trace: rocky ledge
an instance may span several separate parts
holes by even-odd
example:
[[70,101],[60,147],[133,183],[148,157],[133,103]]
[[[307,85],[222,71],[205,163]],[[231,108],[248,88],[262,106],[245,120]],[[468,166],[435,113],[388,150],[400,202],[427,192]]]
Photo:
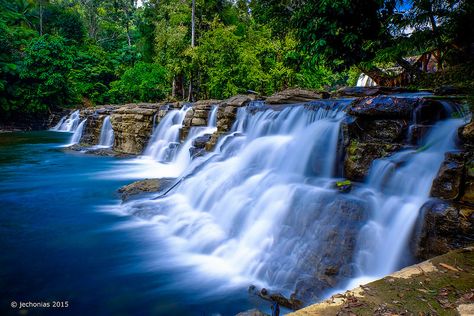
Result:
[[457,315],[466,316],[474,315],[474,246],[453,251],[446,254],[409,267],[379,280],[336,295],[318,304],[312,305],[288,315],[295,316],[304,316],[379,315]]

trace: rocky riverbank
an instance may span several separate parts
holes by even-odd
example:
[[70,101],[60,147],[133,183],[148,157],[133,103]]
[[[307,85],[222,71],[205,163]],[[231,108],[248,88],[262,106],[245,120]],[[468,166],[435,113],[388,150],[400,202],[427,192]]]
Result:
[[307,307],[289,315],[294,316],[369,315],[456,315],[467,316],[474,315],[474,247],[471,246],[453,251],[412,266],[405,268],[382,279],[333,296],[323,302]]

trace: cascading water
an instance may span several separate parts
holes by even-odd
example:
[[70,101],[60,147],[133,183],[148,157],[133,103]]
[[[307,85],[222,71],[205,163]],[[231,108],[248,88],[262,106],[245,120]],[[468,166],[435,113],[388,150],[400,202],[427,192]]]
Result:
[[456,149],[455,142],[457,130],[463,123],[463,119],[450,119],[438,122],[424,140],[420,149],[399,152],[390,157],[374,161],[368,177],[366,187],[355,193],[360,197],[370,201],[371,218],[361,231],[358,244],[358,254],[356,261],[360,277],[351,282],[348,288],[354,287],[362,282],[382,277],[396,270],[401,267],[400,262],[406,252],[408,240],[413,229],[421,208],[429,199],[432,183],[444,159],[445,152]]
[[[221,149],[207,160],[205,167],[190,176],[168,196],[157,200],[138,200],[122,206],[126,212],[153,218],[163,238],[170,243],[170,248],[177,250],[177,262],[196,263],[209,273],[230,275],[261,281],[291,291],[298,277],[295,271],[295,260],[304,261],[304,257],[297,259],[294,253],[304,254],[308,248],[307,236],[313,237],[316,242],[320,236],[328,237],[335,223],[334,215],[319,208],[332,199],[336,193],[330,189],[335,170],[340,123],[346,114],[341,110],[349,101],[338,108],[327,108],[324,104],[305,107],[289,107],[281,111],[268,110],[251,113],[244,108],[240,109],[231,136],[217,147]],[[313,220],[333,224],[328,228],[321,225],[318,230],[314,230]],[[322,249],[323,243],[315,242],[310,246],[314,249]]]
[[68,146],[73,145],[79,143],[82,137],[84,126],[87,120],[88,119],[84,119],[78,126],[71,138],[70,142],[68,145]]
[[108,148],[112,146],[114,141],[114,134],[110,120],[110,116],[106,116],[104,119],[101,130],[99,144],[98,146],[101,147]]
[[179,110],[172,110],[164,116],[154,131],[147,147],[145,150],[144,155],[149,157],[159,162],[168,162],[172,161],[176,152],[179,142],[179,135],[186,114],[190,107],[184,107]]
[[[297,287],[303,291],[297,294],[308,301],[320,297],[336,287],[336,283],[325,283],[325,269],[337,266],[340,284],[346,282],[346,288],[390,273],[397,269],[421,206],[428,200],[431,184],[447,151],[455,149],[455,134],[462,121],[453,119],[437,122],[418,150],[405,150],[387,158],[374,161],[365,185],[343,195],[335,188],[338,177],[339,145],[341,141],[340,124],[346,117],[345,109],[351,100],[337,102],[321,101],[304,106],[289,106],[280,110],[270,109],[262,103],[255,102],[246,108],[239,109],[232,131],[218,142],[215,151],[190,163],[189,148],[196,137],[215,130],[216,107],[209,114],[209,126],[192,128],[185,143],[167,166],[180,165],[181,182],[169,192],[155,200],[139,199],[120,205],[121,210],[151,221],[157,228],[161,239],[167,243],[172,254],[166,259],[173,265],[191,265],[208,278],[222,277],[233,285],[254,283],[276,289],[288,295]],[[173,110],[160,123],[155,132],[164,135],[165,126],[172,128],[182,121],[184,114]]]
[[362,73],[359,77],[356,86],[359,87],[370,87],[375,86],[377,85],[373,79],[366,75],[367,74]]
[[59,121],[57,125],[50,129],[52,131],[73,132],[75,131],[78,126],[80,120],[79,111],[80,110],[76,110],[68,117],[62,117],[60,121]]

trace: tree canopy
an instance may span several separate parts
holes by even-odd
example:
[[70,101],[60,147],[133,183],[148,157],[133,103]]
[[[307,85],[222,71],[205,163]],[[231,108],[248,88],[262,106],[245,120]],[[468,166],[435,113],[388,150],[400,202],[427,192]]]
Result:
[[310,0],[195,0],[195,47],[191,46],[192,0],[147,0],[139,7],[136,0],[0,0],[0,114],[45,111],[53,107],[175,99],[223,98],[250,90],[268,94],[289,87],[316,88],[334,88],[354,80],[354,74],[364,71],[383,81],[389,74],[385,69],[399,67],[419,78],[421,69],[406,57],[428,55],[435,59],[438,71],[464,64],[472,65],[474,36],[473,18],[474,6],[471,1],[459,0]]

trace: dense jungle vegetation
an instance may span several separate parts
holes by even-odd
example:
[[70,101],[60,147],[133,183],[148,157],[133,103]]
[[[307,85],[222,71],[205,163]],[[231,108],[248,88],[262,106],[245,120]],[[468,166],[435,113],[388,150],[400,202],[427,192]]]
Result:
[[[167,99],[190,100],[209,98],[223,98],[250,90],[266,95],[288,87],[327,89],[354,83],[361,72],[369,74],[381,85],[412,85],[431,88],[435,85],[454,83],[462,88],[472,89],[474,41],[474,2],[465,0],[358,0],[354,1],[340,0],[150,0],[146,1],[126,0],[0,0],[0,116],[6,117],[20,113],[44,112],[53,107],[162,100]],[[407,56],[434,57],[437,73],[432,73],[406,60]],[[409,75],[397,80],[401,72]],[[392,74],[389,69],[399,69]]]

